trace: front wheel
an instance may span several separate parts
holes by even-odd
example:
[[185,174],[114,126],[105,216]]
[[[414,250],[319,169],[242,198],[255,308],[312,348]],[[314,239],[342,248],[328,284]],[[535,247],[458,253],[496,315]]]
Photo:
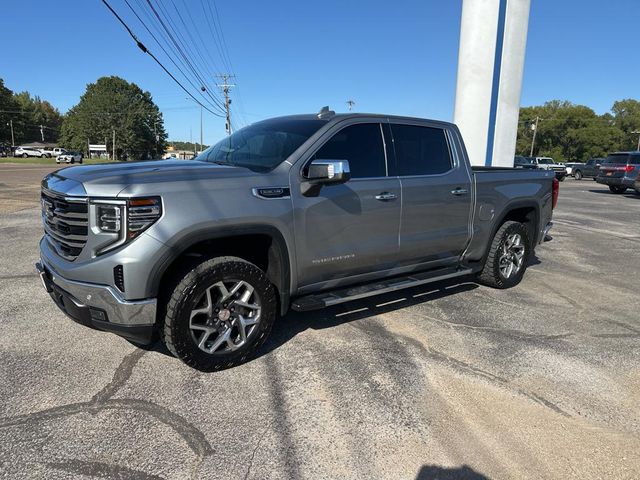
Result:
[[575,180],[579,180],[578,181],[582,180],[583,176],[581,171],[577,170],[574,175]]
[[531,248],[528,229],[523,223],[512,221],[507,221],[499,228],[494,237],[482,271],[477,276],[479,283],[495,288],[504,289],[512,287],[520,283],[526,270]]
[[20,156],[22,156],[22,158],[28,158],[28,154],[24,153]]
[[212,371],[224,369],[243,363],[253,356],[268,336],[275,320],[277,303],[275,289],[262,270],[253,264],[236,257],[219,257],[202,262],[185,275],[173,290],[167,302],[163,330],[163,339],[168,349],[189,366],[202,371]]
[[619,194],[626,192],[627,188],[628,187],[619,186],[611,185],[613,186],[609,186],[609,188],[612,193]]

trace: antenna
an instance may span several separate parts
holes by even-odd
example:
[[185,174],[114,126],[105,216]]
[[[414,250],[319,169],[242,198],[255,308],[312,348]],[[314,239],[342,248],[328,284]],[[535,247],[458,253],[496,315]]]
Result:
[[335,111],[330,110],[328,106],[323,106],[317,116],[320,119],[329,118],[335,115]]

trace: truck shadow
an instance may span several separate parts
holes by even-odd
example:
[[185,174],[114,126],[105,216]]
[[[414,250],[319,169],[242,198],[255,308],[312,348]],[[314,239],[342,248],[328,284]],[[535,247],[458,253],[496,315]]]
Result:
[[351,322],[417,305],[434,300],[456,294],[477,289],[477,285],[470,276],[420,286],[349,302],[319,310],[304,312],[289,311],[285,316],[277,320],[269,337],[260,350],[257,357],[265,355],[277,349],[307,329],[322,330]]
[[415,480],[488,480],[488,477],[476,471],[472,468],[466,465],[456,468],[439,467],[435,465],[423,465],[417,475]]

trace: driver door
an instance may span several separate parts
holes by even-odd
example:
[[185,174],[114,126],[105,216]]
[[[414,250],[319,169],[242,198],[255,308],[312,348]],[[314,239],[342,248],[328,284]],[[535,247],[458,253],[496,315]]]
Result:
[[[397,258],[399,239],[401,195],[400,181],[395,177],[389,177],[383,132],[379,122],[351,124],[334,133],[305,163],[318,159],[348,160],[352,178],[344,184],[324,185],[316,196],[304,196],[298,187],[292,188],[296,244],[298,281],[301,291],[331,288],[368,279],[385,270],[392,268]],[[294,168],[291,175],[297,177],[299,171]],[[299,182],[299,178],[292,178],[292,186]]]

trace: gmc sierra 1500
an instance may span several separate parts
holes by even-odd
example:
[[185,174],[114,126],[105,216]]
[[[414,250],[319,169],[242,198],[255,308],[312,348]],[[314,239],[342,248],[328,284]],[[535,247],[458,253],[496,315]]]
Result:
[[114,332],[140,344],[150,343],[157,330],[170,351],[192,367],[208,371],[232,366],[248,359],[265,340],[278,314],[284,315],[288,308],[304,311],[448,278],[475,274],[480,283],[504,289],[520,283],[534,247],[546,238],[558,192],[553,171],[471,167],[459,131],[454,124],[420,119],[366,114],[335,114],[325,108],[320,114],[283,117],[254,123],[212,146],[194,160],[172,160],[71,167],[50,174],[42,181],[42,218],[45,233],[40,243],[41,259],[37,266],[46,289],[60,308],[75,321],[102,330]]

